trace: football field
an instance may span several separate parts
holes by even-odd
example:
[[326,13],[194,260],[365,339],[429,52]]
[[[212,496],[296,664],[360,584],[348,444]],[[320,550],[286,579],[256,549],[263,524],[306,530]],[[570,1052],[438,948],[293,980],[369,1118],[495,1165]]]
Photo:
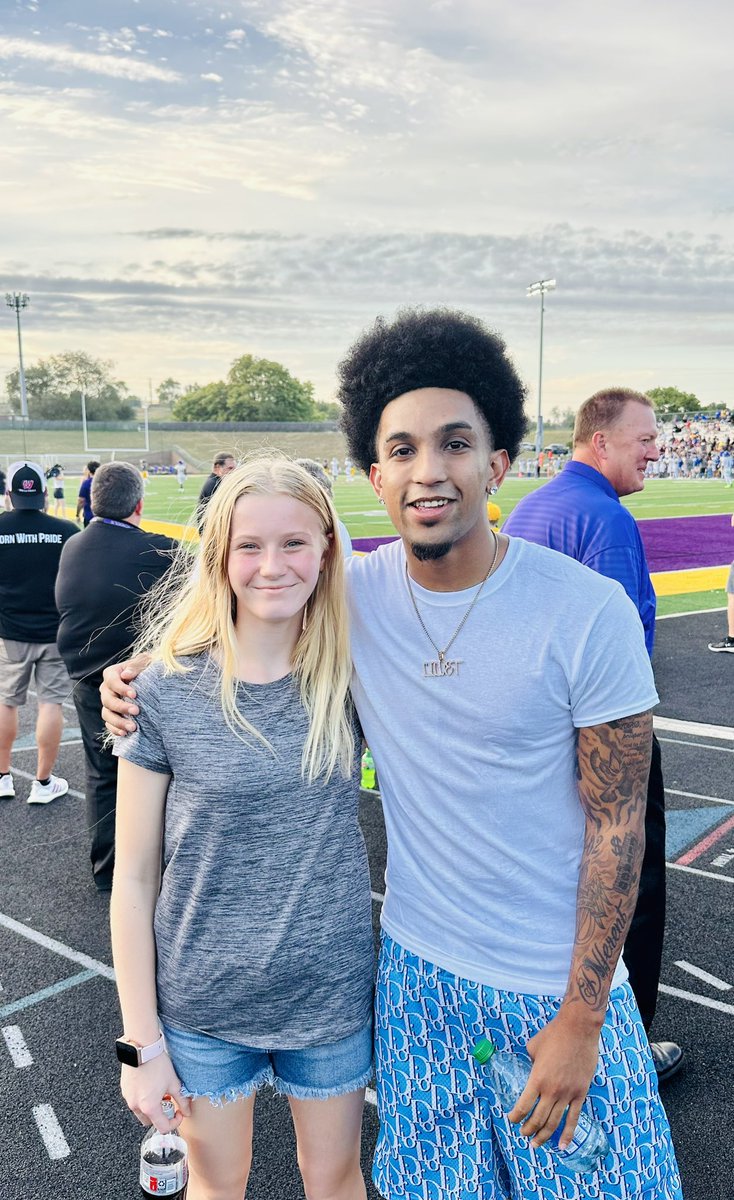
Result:
[[[641,522],[665,519],[730,516],[734,510],[734,489],[727,489],[720,480],[647,480],[644,491],[622,501]],[[725,607],[723,568],[734,558],[734,528],[729,542],[714,564],[719,570],[712,585],[710,572],[684,580],[681,568],[681,591],[676,591],[676,574],[667,572],[664,584],[656,573],[655,562],[650,563],[658,598],[658,617]],[[147,482],[143,524],[174,536],[182,536],[192,517],[204,476],[188,476],[182,492],[173,475],[151,475]],[[362,474],[349,483],[340,475],[334,489],[336,506],[353,539],[396,536],[385,508],[379,505],[369,482]],[[508,476],[497,497],[504,520],[524,495],[542,485],[546,481]],[[686,555],[696,549],[700,540],[710,536],[708,524],[703,522],[699,529],[695,526],[670,526],[669,538],[680,540],[680,568],[687,566]],[[67,515],[73,516],[79,480],[67,475],[65,482]]]

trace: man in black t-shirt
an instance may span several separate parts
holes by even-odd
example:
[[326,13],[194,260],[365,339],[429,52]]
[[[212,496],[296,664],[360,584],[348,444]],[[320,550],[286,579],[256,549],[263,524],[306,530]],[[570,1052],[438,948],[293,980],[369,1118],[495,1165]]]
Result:
[[200,533],[202,529],[206,506],[214,493],[221,483],[223,477],[234,469],[236,464],[233,454],[227,452],[221,452],[214,457],[212,472],[207,478],[201,489],[198,500],[197,521]]
[[162,535],[145,532],[140,528],[145,484],[139,470],[128,462],[113,462],[101,465],[92,478],[91,501],[95,516],[83,533],[63,550],[56,585],[56,600],[60,616],[58,647],[74,683],[73,695],[85,751],[87,820],[91,837],[91,859],[95,885],[99,891],[110,891],[114,860],[114,828],[118,760],[102,742],[104,732],[99,691],[102,669],[127,657],[136,634],[135,619],[139,600],[168,569],[176,542]]
[[74,523],[53,517],[45,513],[46,485],[42,469],[35,463],[23,461],[10,465],[7,484],[12,510],[0,514],[0,799],[16,795],[10,767],[11,749],[18,732],[18,708],[25,704],[29,684],[34,677],[38,700],[38,714],[36,726],[37,773],[28,797],[28,803],[47,803],[69,791],[67,781],[52,774],[63,730],[62,702],[69,696],[72,686],[56,645],[59,617],[54,598],[55,581],[63,545],[79,531]]

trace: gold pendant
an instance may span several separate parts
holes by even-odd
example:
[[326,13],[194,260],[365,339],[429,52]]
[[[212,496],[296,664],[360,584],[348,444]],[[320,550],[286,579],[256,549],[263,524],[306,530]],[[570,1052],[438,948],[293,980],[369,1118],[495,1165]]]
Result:
[[424,661],[423,666],[423,677],[438,677],[459,675],[459,667],[465,660],[451,660],[440,656],[439,661]]

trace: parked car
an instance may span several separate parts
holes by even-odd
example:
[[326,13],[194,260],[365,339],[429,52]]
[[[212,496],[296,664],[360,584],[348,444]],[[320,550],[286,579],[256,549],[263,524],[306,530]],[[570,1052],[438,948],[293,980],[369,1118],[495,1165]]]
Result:
[[570,448],[566,445],[551,443],[545,447],[545,451],[550,451],[555,455],[566,455],[570,453]]

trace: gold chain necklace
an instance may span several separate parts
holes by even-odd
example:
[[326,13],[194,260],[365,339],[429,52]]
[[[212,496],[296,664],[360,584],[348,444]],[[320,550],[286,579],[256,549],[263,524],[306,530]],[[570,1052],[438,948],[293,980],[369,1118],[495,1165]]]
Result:
[[423,661],[423,677],[441,677],[459,674],[459,667],[464,660],[446,658],[447,653],[463,628],[480,596],[486,582],[495,569],[499,551],[499,541],[493,529],[494,552],[491,564],[474,597],[450,639],[444,648],[440,649],[433,640],[421,616],[413,590],[408,569],[407,558],[405,563],[406,577],[409,594],[418,620],[426,636],[438,656],[437,660]]

